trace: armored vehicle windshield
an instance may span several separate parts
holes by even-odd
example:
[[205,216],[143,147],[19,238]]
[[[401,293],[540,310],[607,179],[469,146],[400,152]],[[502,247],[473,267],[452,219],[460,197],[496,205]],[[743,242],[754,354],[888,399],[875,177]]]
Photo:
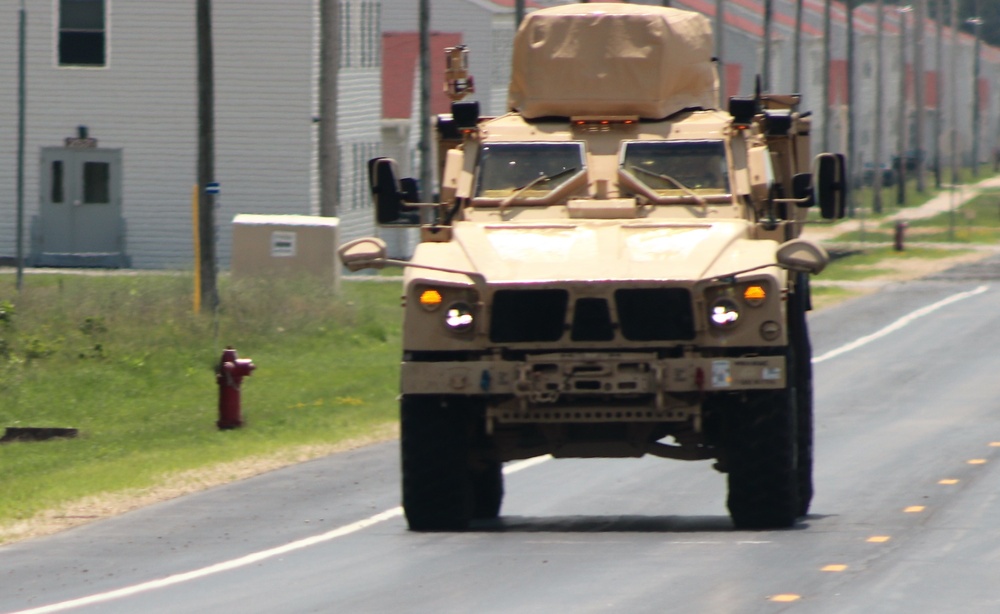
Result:
[[730,193],[724,142],[720,140],[687,140],[683,141],[631,141],[623,144],[621,169],[656,194],[662,196],[682,193],[691,191],[700,194]]
[[480,152],[478,180],[476,195],[485,198],[502,198],[535,199],[545,197],[585,171],[583,142],[497,142],[483,145]]

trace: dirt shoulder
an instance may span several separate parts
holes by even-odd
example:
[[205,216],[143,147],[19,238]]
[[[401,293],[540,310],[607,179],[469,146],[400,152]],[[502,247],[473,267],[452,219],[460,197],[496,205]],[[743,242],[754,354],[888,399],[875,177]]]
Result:
[[249,458],[167,476],[159,484],[147,488],[130,490],[86,498],[58,508],[47,510],[32,518],[0,526],[0,545],[49,535],[99,520],[113,517],[150,505],[249,478],[306,461],[380,442],[398,438],[398,424],[387,424],[365,437],[342,442],[335,445],[322,445],[292,448],[270,456]]

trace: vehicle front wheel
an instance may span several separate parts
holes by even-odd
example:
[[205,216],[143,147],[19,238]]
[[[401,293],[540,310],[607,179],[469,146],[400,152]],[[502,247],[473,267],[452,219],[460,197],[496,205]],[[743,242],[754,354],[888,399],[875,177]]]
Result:
[[502,463],[494,460],[482,460],[474,471],[474,506],[473,519],[493,519],[498,517],[504,493],[504,477],[502,471]]
[[785,528],[794,525],[800,509],[797,466],[798,454],[794,385],[790,385],[782,390],[749,393],[743,403],[734,403],[727,408],[725,442],[728,472],[728,509],[737,529],[762,529]]
[[473,473],[470,461],[471,433],[469,412],[462,404],[440,396],[403,395],[400,409],[402,489],[403,506],[409,529],[417,531],[440,531],[465,529],[473,515],[475,499]]
[[811,344],[809,338],[806,312],[809,310],[809,278],[807,274],[801,273],[796,284],[796,293],[789,298],[788,315],[789,339],[795,361],[794,367],[796,396],[798,463],[797,468],[799,499],[799,515],[804,516],[808,514],[814,492],[813,479],[814,429],[812,361]]

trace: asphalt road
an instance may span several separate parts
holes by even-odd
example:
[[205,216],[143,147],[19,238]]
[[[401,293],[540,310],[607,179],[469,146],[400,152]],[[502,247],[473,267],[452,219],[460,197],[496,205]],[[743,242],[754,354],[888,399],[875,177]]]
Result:
[[502,518],[464,533],[408,533],[398,505],[398,459],[394,442],[314,461],[37,540],[0,547],[0,612],[428,612],[582,612],[806,613],[1000,612],[1000,588],[995,577],[1000,551],[1000,258],[925,280],[887,286],[878,293],[811,314],[817,408],[816,495],[810,516],[785,531],[734,531],[724,508],[725,480],[705,462],[689,463],[652,458],[621,460],[543,460],[510,466]]

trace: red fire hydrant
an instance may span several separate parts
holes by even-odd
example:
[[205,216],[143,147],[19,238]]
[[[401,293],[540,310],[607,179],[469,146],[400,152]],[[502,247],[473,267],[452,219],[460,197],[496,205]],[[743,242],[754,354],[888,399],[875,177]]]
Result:
[[217,425],[219,429],[232,429],[240,427],[243,423],[241,413],[240,386],[243,378],[251,375],[252,371],[256,368],[251,359],[238,359],[236,350],[230,346],[224,350],[216,372],[219,389],[219,418]]

